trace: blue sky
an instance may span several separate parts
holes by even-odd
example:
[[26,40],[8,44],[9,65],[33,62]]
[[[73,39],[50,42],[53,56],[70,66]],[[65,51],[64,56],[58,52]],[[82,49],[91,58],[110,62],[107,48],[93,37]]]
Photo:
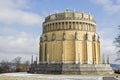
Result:
[[30,60],[32,54],[33,55],[35,56],[38,55],[39,42],[39,38],[41,34],[41,26],[44,19],[47,15],[57,12],[61,12],[68,8],[70,9],[74,9],[79,12],[89,13],[94,16],[95,19],[97,23],[97,31],[100,36],[101,40],[101,57],[104,53],[106,55],[110,55],[110,62],[113,63],[117,63],[119,62],[114,62],[114,60],[116,57],[115,52],[116,54],[117,47],[116,49],[113,43],[114,39],[117,35],[118,33],[117,26],[119,25],[120,17],[120,0],[76,0],[0,0],[0,60],[4,59],[11,60],[16,57],[19,56],[20,56],[24,59],[22,60]]

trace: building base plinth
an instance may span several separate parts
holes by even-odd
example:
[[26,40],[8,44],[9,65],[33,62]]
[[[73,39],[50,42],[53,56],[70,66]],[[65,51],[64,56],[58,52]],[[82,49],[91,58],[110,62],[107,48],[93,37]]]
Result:
[[35,64],[37,65],[33,64],[32,63],[31,67],[30,67],[28,72],[30,73],[45,74],[112,74],[113,72],[113,71],[109,64]]

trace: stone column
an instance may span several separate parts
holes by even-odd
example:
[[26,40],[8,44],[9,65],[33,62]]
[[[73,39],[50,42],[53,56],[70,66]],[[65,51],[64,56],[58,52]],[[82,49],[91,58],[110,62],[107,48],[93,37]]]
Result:
[[82,23],[79,22],[78,24],[79,30],[82,30]]
[[51,31],[53,31],[53,23],[51,23]]
[[58,22],[57,24],[57,30],[61,29],[60,28],[60,24]]
[[90,26],[90,24],[88,24],[89,26],[89,31],[91,31]]
[[69,23],[71,24],[71,28],[69,29],[73,29],[73,22]]
[[69,30],[69,21],[67,27]]
[[72,27],[73,25],[72,29],[75,30],[75,22],[71,22],[73,23]]
[[83,23],[81,21],[81,31],[83,31]]
[[64,22],[62,22],[62,28],[64,31]]
[[74,29],[77,30],[77,22],[74,22]]
[[60,30],[62,30],[61,22],[62,23],[61,21],[59,25],[60,26]]
[[63,24],[64,30],[66,30],[66,26],[64,21]]
[[54,31],[56,31],[56,23],[54,23]]
[[87,31],[89,31],[89,26],[87,22]]

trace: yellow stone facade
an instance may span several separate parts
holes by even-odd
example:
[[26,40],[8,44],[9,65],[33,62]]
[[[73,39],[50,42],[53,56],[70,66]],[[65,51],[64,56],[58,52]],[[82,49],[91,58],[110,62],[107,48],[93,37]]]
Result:
[[94,20],[93,16],[92,16],[89,14],[81,13],[70,10],[65,10],[65,11],[61,13],[57,13],[50,15],[46,17],[44,23],[43,21],[42,29],[43,27],[43,32],[40,38],[40,42],[39,62],[42,63],[49,63],[47,64],[56,63],[64,63],[89,64],[99,64],[101,63],[100,52],[100,45],[99,36],[96,32],[96,23]]

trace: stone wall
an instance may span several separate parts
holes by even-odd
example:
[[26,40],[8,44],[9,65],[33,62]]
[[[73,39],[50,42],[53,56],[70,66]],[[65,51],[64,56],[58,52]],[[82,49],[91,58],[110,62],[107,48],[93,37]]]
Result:
[[[74,31],[63,31],[49,32],[41,35],[42,39],[44,39],[45,36],[47,36],[47,39],[43,41],[43,40],[40,43],[40,62],[55,63],[53,62],[58,63],[63,63],[61,62],[68,63],[70,62],[75,63],[82,63],[80,64],[84,63],[93,64],[93,63],[98,64],[100,63],[100,43],[98,39],[98,34],[97,34],[93,32],[87,32],[86,34],[86,31],[78,31],[72,30]],[[85,38],[87,37],[87,39]],[[86,35],[87,33],[87,36]]]
[[112,74],[113,72],[109,64],[39,64],[37,65],[31,65],[30,69],[29,70],[30,73],[46,74]]

